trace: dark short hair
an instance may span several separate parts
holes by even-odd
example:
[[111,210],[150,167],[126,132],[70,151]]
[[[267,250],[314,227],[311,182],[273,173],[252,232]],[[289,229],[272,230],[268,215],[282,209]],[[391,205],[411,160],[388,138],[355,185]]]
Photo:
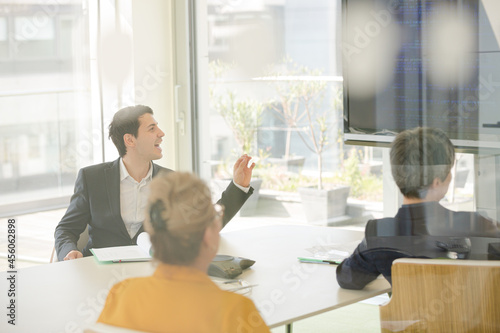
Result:
[[206,228],[212,223],[217,215],[212,202],[210,190],[206,184],[194,174],[181,172],[169,172],[156,175],[150,185],[150,194],[148,200],[147,212],[144,224],[145,230],[149,233],[153,249],[153,257],[164,263],[178,265],[189,265],[196,259],[199,254]]
[[142,105],[136,105],[123,108],[118,111],[114,114],[113,119],[108,128],[109,130],[109,136],[118,150],[120,157],[124,157],[127,152],[123,137],[126,134],[131,134],[135,137],[137,137],[140,124],[139,118],[146,113],[153,114],[153,112],[150,107]]
[[393,177],[402,194],[406,197],[413,198],[425,198],[425,197],[430,186],[436,177],[444,181],[449,174],[454,163],[455,156],[454,147],[450,140],[442,130],[435,128],[417,127],[417,128],[406,130],[398,134],[392,144],[390,153],[391,169]]

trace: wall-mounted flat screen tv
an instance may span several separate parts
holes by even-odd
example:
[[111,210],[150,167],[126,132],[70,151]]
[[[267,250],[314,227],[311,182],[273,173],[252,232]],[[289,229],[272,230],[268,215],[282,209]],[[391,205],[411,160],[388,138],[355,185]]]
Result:
[[405,129],[421,126],[437,127],[443,129],[457,147],[477,149],[482,148],[500,149],[500,0],[457,0],[453,1],[397,0],[343,0],[343,40],[342,44],[344,87],[344,138],[347,143],[363,145],[388,145],[397,133]]

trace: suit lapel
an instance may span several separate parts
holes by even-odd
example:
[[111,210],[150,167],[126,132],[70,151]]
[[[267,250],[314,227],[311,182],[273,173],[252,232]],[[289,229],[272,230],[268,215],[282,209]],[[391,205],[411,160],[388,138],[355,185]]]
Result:
[[112,215],[115,217],[112,221],[116,221],[117,226],[122,234],[127,235],[125,236],[130,237],[121,216],[120,199],[120,170],[119,159],[116,159],[110,167],[104,170],[105,174],[107,194]]
[[153,169],[152,176],[153,178],[159,174],[161,172],[165,173],[172,172],[173,172],[173,170],[166,168],[160,166],[155,164],[156,163],[152,163]]
[[152,177],[154,177],[158,174],[161,169],[162,168],[157,165],[153,163],[152,162],[152,166],[153,170],[152,173]]

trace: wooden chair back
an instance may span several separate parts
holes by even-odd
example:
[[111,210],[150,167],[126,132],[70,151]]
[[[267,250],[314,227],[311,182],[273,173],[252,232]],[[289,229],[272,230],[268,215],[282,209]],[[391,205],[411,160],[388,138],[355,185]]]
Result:
[[405,258],[395,260],[392,266],[392,296],[389,302],[380,307],[380,315],[382,332],[500,332],[500,261],[449,260],[445,259],[416,259]]

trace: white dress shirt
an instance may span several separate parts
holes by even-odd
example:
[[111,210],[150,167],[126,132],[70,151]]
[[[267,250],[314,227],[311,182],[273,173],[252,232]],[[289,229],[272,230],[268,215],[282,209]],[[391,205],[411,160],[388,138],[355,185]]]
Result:
[[152,163],[150,166],[148,173],[145,178],[142,179],[140,183],[130,176],[121,158],[120,159],[120,206],[121,216],[125,224],[127,230],[131,238],[133,238],[139,230],[145,219],[145,212],[150,189],[149,185],[152,180]]

